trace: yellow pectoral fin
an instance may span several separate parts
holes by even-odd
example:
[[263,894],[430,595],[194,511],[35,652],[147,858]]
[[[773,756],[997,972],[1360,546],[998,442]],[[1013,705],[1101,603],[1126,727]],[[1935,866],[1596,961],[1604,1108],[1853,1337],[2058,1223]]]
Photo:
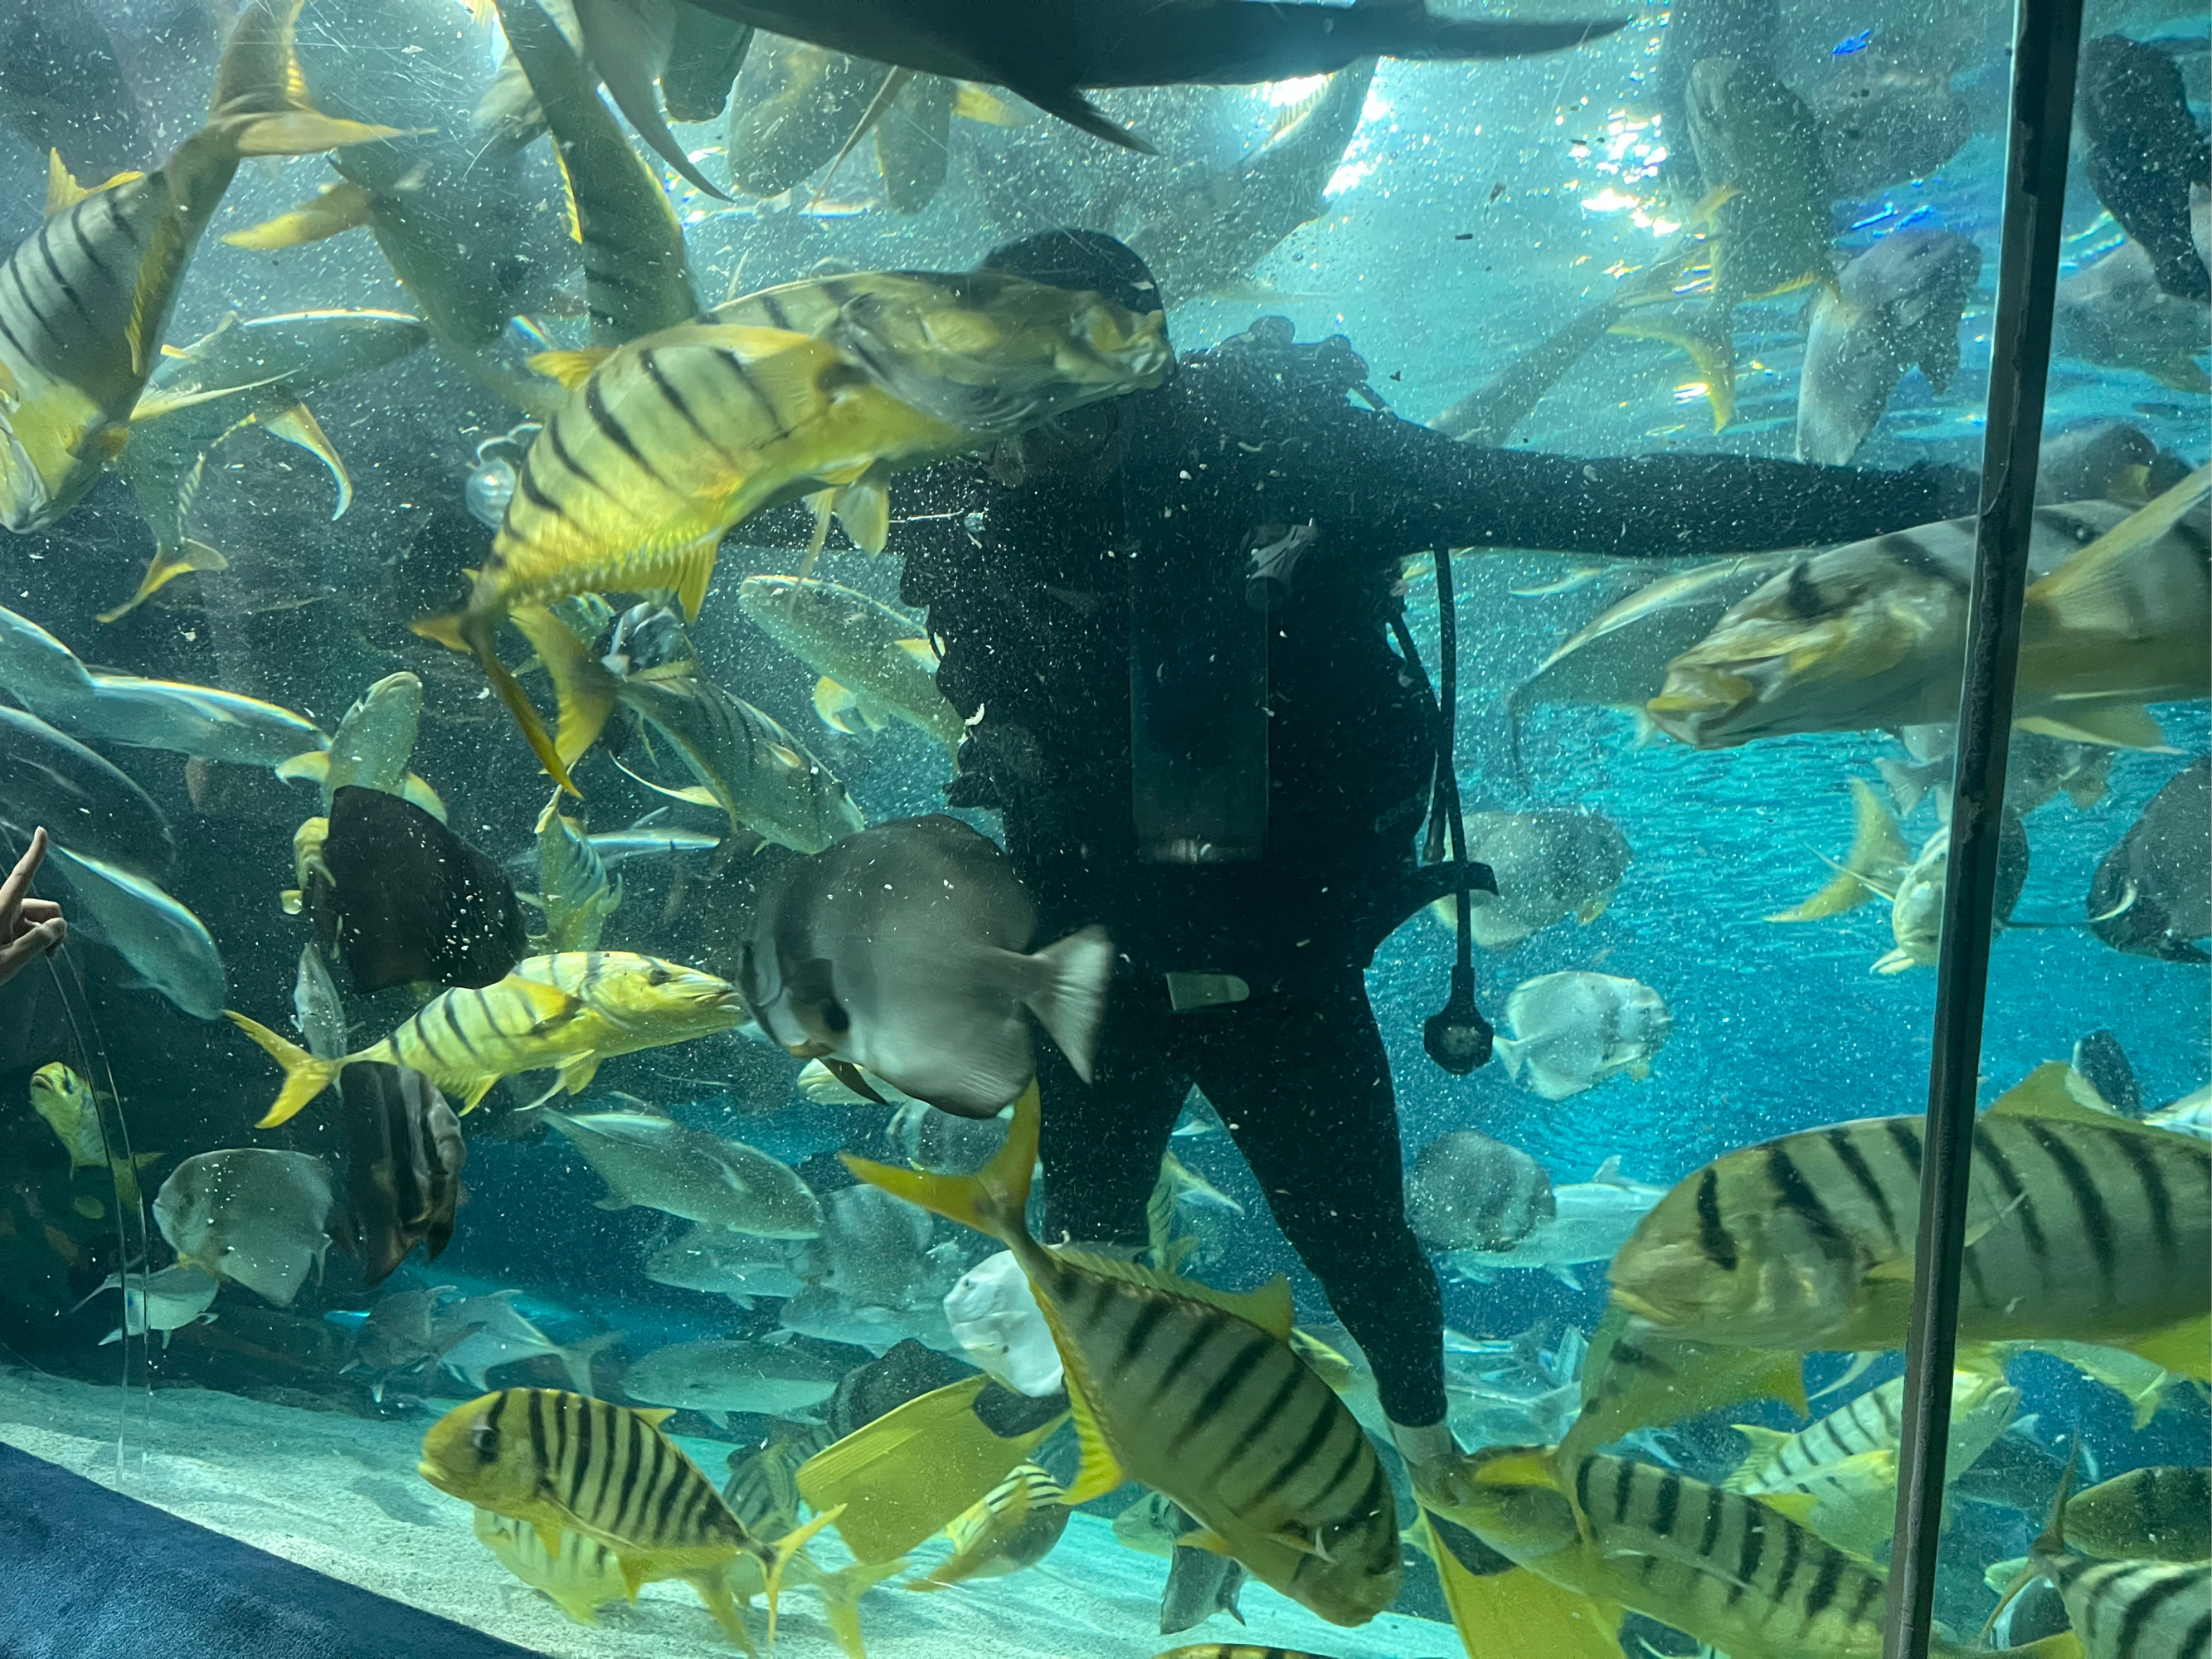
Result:
[[560,385],[565,390],[574,391],[613,352],[613,347],[595,347],[568,350],[555,350],[538,353],[527,359],[527,367],[533,372]]
[[351,504],[353,485],[345,465],[307,406],[301,402],[262,422],[272,436],[308,452],[325,465],[337,489],[337,501],[331,517],[333,521],[343,516]]
[[2123,1345],[2131,1352],[2180,1376],[2201,1382],[2212,1381],[2212,1314]]
[[189,538],[175,550],[158,551],[149,565],[132,596],[120,605],[98,614],[96,620],[103,623],[112,623],[137,609],[157,591],[180,575],[197,571],[220,571],[228,568],[228,560],[219,550]]
[[889,502],[886,482],[872,474],[838,490],[832,509],[854,545],[871,554],[881,554],[888,542]]

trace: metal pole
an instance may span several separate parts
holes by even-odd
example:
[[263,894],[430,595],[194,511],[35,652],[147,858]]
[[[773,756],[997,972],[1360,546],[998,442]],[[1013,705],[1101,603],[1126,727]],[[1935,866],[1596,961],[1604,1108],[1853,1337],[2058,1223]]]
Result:
[[1893,1550],[1884,1638],[1884,1659],[1927,1659],[1942,1512],[1960,1279],[1998,849],[2052,315],[2083,0],[2017,0],[2008,157],[1975,564],[1969,606],[1923,1160],[1916,1273],[1910,1318]]

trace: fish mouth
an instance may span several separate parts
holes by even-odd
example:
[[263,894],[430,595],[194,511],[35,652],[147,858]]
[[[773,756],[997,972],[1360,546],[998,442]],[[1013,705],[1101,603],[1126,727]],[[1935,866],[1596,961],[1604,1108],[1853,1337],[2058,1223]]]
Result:
[[1656,1303],[1633,1291],[1616,1285],[1611,1291],[1612,1302],[1632,1316],[1650,1326],[1670,1328],[1676,1322],[1670,1314]]
[[1757,700],[1754,686],[1741,676],[1704,668],[1672,668],[1662,692],[1644,703],[1645,713],[1663,732],[1695,748],[1728,747],[1742,739],[1730,738],[1724,728],[1734,717]]
[[419,1476],[437,1489],[450,1495],[459,1496],[442,1468],[428,1459],[418,1461],[417,1472]]

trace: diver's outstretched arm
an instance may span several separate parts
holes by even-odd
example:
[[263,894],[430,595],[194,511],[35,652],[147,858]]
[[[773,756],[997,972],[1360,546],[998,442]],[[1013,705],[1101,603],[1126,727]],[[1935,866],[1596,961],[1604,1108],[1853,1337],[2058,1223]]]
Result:
[[1472,448],[1425,427],[1346,408],[1338,476],[1388,482],[1379,495],[1371,493],[1361,540],[1376,554],[1401,555],[1444,544],[1587,552],[1623,558],[1691,557],[1850,541],[1976,511],[1978,475],[1966,469],[1923,464],[1901,472],[1839,468],[1716,453],[1593,459],[1515,450]]

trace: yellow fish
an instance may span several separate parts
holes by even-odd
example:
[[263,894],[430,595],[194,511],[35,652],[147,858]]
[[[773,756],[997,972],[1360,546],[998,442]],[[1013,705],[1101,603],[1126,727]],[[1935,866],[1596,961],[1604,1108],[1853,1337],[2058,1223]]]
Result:
[[345,1066],[377,1060],[413,1067],[471,1110],[501,1077],[531,1070],[557,1069],[560,1090],[573,1095],[586,1086],[604,1059],[732,1030],[745,1018],[734,987],[696,969],[635,953],[591,951],[530,957],[491,987],[452,989],[434,999],[380,1043],[349,1055],[323,1060],[242,1014],[226,1010],[228,1017],[283,1066],[286,1079],[276,1101],[255,1127],[271,1127],[286,1121],[336,1080]]
[[258,155],[299,155],[396,136],[395,130],[334,119],[313,110],[298,94],[292,32],[302,0],[254,0],[234,27],[220,66],[208,121],[152,173],[124,173],[88,191],[76,183],[55,152],[51,157],[46,224],[0,265],[0,527],[20,532],[49,526],[69,511],[125,447],[133,410],[159,358],[160,340],[193,252],[243,158]]
[[1159,312],[1139,317],[1103,299],[996,273],[830,278],[811,286],[840,307],[820,335],[717,321],[686,324],[643,337],[611,352],[548,354],[538,361],[568,390],[524,459],[514,495],[463,611],[417,621],[416,632],[477,656],[547,771],[573,791],[566,767],[534,709],[493,651],[496,627],[514,609],[587,592],[674,591],[688,618],[698,616],[723,532],[763,508],[817,490],[836,489],[836,512],[859,545],[879,551],[888,533],[887,477],[901,469],[947,458],[1082,404],[1161,382],[1172,361]]

